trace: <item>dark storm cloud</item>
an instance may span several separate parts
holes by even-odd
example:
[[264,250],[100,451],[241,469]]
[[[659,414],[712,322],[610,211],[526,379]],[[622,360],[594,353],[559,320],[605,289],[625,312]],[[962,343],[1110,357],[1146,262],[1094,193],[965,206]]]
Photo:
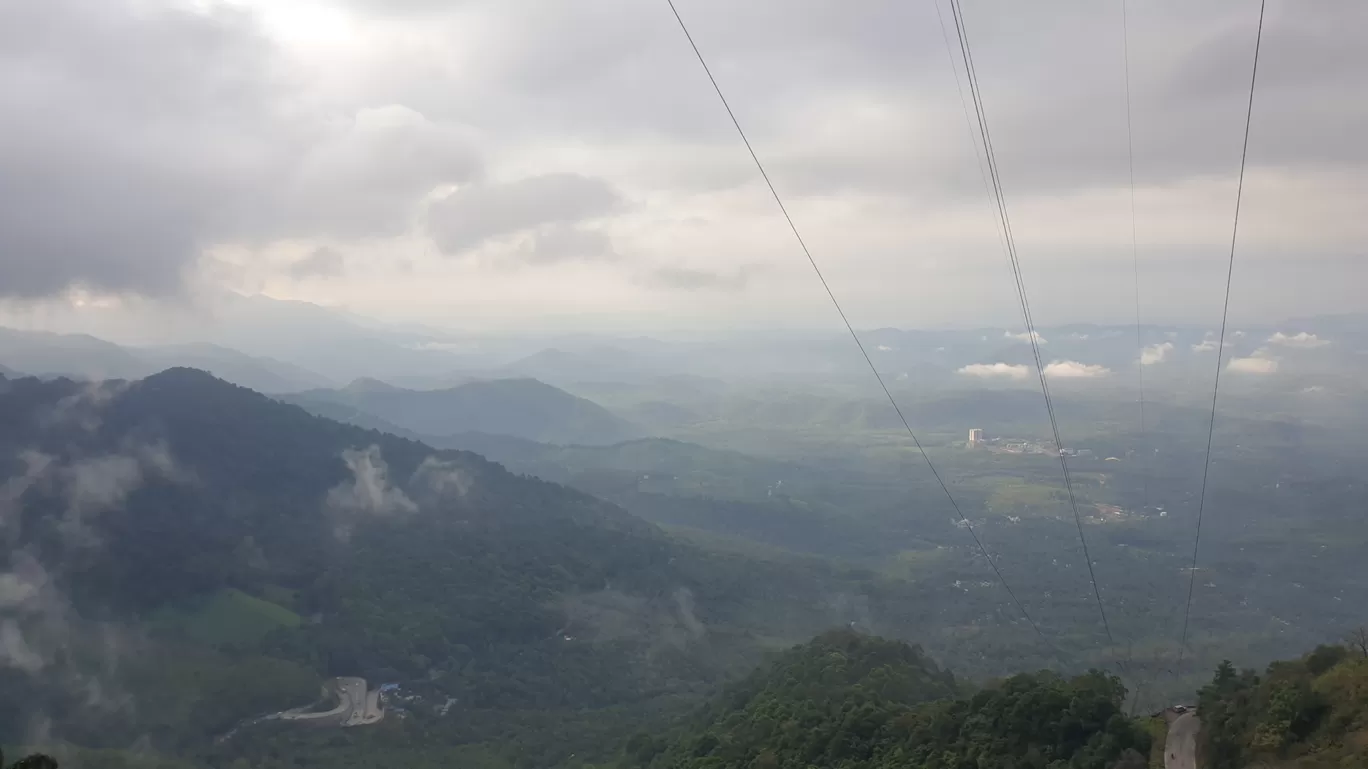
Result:
[[258,242],[284,236],[390,234],[407,228],[414,204],[438,182],[467,182],[480,168],[465,136],[431,124],[413,111],[398,107],[364,110],[347,119],[325,119],[309,112],[273,48],[244,13],[216,5],[204,12],[154,6],[130,0],[46,0],[0,4],[0,209],[0,296],[42,297],[76,286],[117,293],[168,294],[179,289],[185,271],[204,247],[221,241]]
[[428,229],[435,241],[444,252],[454,254],[473,248],[489,240],[526,231],[544,225],[573,223],[610,214],[619,204],[620,198],[617,192],[603,180],[572,173],[557,173],[525,178],[511,182],[468,185],[429,206]]

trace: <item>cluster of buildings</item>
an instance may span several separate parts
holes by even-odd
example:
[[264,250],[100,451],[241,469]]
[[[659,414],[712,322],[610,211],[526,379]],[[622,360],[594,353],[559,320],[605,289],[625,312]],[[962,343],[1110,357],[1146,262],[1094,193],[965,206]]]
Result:
[[968,449],[986,449],[996,453],[1029,454],[1054,454],[1056,450],[1053,442],[995,437],[988,437],[982,428],[971,428],[969,432]]
[[[1097,457],[1093,449],[1081,448],[1068,448],[1058,449],[1053,441],[988,437],[982,428],[970,428],[967,445],[969,449],[986,449],[995,453],[1013,454],[1058,455],[1083,459],[1092,459]],[[1117,458],[1107,457],[1107,461],[1117,461]]]

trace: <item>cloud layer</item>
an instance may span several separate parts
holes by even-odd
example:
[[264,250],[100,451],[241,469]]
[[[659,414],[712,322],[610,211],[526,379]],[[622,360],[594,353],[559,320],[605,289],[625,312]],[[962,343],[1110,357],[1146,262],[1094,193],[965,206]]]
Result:
[[1253,356],[1232,358],[1227,365],[1227,370],[1234,373],[1266,375],[1278,372],[1280,364],[1277,360],[1267,357],[1257,351]]
[[957,370],[958,374],[986,379],[999,378],[1015,380],[1024,380],[1030,375],[1029,367],[1019,364],[1011,364],[1000,362],[991,364],[969,364]]
[[1047,377],[1052,378],[1086,379],[1106,377],[1113,373],[1110,369],[1102,365],[1094,364],[1089,364],[1068,360],[1056,360],[1046,365],[1044,372]]
[[1315,334],[1304,332],[1289,335],[1279,331],[1268,338],[1267,342],[1271,344],[1302,349],[1314,349],[1324,347],[1331,344],[1330,340],[1321,339]]
[[1151,365],[1161,363],[1169,359],[1176,346],[1170,341],[1147,346],[1141,351],[1140,360],[1141,365]]
[[[815,323],[814,278],[669,13],[628,0],[431,2],[216,0],[43,0],[0,5],[0,299],[58,302],[73,291],[174,297],[205,284],[350,307],[391,319],[434,320],[465,328],[486,317],[531,325],[572,313],[655,316],[660,324]],[[868,0],[837,6],[812,0],[690,0],[682,10],[806,240],[860,327],[944,322],[998,328],[1014,322],[1016,307],[933,5]],[[1041,322],[1124,317],[1135,287],[1129,267],[1131,217],[1120,21],[1114,7],[1049,2],[1028,8],[997,2],[967,10],[1033,309]],[[1250,153],[1239,309],[1257,315],[1352,305],[1368,275],[1356,251],[1368,233],[1361,211],[1368,202],[1368,151],[1351,138],[1368,132],[1368,53],[1354,35],[1368,20],[1360,4],[1311,0],[1270,11]],[[1147,314],[1192,316],[1221,282],[1221,263],[1207,249],[1226,240],[1255,16],[1246,2],[1165,0],[1136,10],[1129,28],[1137,216],[1148,237],[1138,253]]]
[[577,222],[607,215],[620,203],[620,196],[603,180],[570,173],[558,173],[524,178],[511,182],[464,186],[428,207],[428,228],[438,246],[447,253],[460,253],[497,238],[537,230],[538,240],[550,238],[551,244],[537,242],[531,253],[553,261],[564,255],[581,256],[612,253],[606,240],[595,241],[586,231],[564,228]]

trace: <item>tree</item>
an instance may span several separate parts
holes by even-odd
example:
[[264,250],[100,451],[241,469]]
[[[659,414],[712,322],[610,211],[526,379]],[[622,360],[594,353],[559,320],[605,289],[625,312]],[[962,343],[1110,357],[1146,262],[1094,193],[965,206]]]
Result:
[[[8,769],[58,769],[58,765],[57,761],[49,756],[42,754],[32,754],[9,765]],[[0,752],[0,767],[5,767],[3,752]]]
[[1346,640],[1350,647],[1358,651],[1363,657],[1368,658],[1368,626],[1360,625],[1349,633]]
[[1349,654],[1349,650],[1342,646],[1334,645],[1320,645],[1306,657],[1305,664],[1307,671],[1314,676],[1318,676],[1332,668],[1341,661]]
[[1117,760],[1109,769],[1146,769],[1148,763],[1144,756],[1132,748],[1127,748]]
[[1236,671],[1230,660],[1223,660],[1218,666],[1213,683],[1218,688],[1226,686],[1236,679]]

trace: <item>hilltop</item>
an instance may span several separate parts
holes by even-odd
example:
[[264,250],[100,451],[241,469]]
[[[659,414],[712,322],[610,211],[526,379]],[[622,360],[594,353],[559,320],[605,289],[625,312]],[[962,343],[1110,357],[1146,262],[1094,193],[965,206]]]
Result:
[[1049,673],[1024,674],[992,683],[973,694],[908,644],[836,630],[790,650],[702,709],[693,723],[664,738],[639,735],[626,746],[622,766],[717,768],[819,766],[937,769],[968,766],[1076,767],[1080,769],[1107,769],[1118,761],[1138,761],[1149,749],[1150,735],[1123,715],[1125,689],[1117,679],[1096,672],[1068,679]]

